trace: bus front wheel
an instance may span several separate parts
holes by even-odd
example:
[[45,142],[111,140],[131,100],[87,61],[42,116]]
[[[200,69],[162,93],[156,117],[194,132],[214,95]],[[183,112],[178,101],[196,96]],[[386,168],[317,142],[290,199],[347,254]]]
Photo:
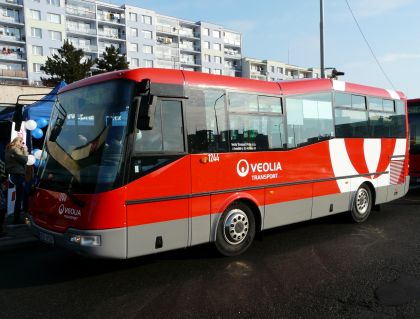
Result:
[[230,205],[223,213],[218,223],[215,246],[221,254],[227,256],[234,256],[239,255],[246,251],[251,244],[255,236],[255,219],[252,210],[246,205],[243,203],[237,202]]
[[357,223],[361,223],[365,221],[369,216],[371,211],[373,198],[372,199],[372,194],[370,189],[367,185],[363,184],[357,189],[353,202],[351,212],[350,210],[352,220]]

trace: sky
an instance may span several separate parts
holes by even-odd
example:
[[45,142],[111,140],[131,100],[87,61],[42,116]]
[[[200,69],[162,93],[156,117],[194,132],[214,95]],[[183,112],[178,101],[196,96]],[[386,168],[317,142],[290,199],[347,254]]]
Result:
[[[420,97],[420,0],[347,0],[357,20],[377,59],[390,81],[383,74],[352,17],[345,0],[324,0],[325,67],[333,67],[346,73],[339,80],[403,91],[409,98]],[[218,24],[242,34],[242,56],[279,61],[303,67],[320,67],[320,54],[319,27],[320,21],[319,0],[225,0],[221,1],[187,0],[112,0],[117,4],[127,4],[155,11],[156,13],[192,21],[202,21]]]

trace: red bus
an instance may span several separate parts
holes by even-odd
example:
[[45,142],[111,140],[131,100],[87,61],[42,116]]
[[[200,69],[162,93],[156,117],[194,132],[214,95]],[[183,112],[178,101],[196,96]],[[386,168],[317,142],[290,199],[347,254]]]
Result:
[[250,246],[256,233],[270,228],[348,211],[355,222],[365,222],[373,206],[404,196],[408,189],[407,163],[408,159],[406,101],[404,93],[327,79],[296,80],[277,83],[175,70],[145,68],[114,72],[89,78],[69,85],[60,91],[52,115],[39,168],[39,183],[32,198],[29,223],[34,234],[44,241],[85,255],[115,258],[126,258],[213,242],[222,254],[229,256],[241,254]]
[[407,101],[408,111],[408,117],[410,132],[410,150],[409,169],[409,173],[412,182],[420,182],[420,99],[412,99]]

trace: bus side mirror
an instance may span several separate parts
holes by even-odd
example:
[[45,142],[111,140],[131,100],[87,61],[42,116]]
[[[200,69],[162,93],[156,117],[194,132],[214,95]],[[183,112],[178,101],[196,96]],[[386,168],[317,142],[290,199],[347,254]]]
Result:
[[134,99],[136,106],[138,109],[137,125],[137,129],[142,130],[149,130],[153,129],[155,111],[156,107],[156,103],[157,99],[156,96],[141,96]]
[[150,79],[144,79],[139,83],[138,88],[138,93],[139,95],[134,98],[134,104],[136,109],[138,109],[137,124],[137,129],[142,130],[152,130],[154,122],[154,117],[156,106],[156,100],[157,100],[156,96],[152,96],[150,93]]

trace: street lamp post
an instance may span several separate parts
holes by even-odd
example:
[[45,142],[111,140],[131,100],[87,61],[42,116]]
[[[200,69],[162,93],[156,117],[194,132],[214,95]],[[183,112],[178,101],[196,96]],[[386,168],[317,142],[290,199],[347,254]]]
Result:
[[321,78],[325,78],[324,58],[324,0],[320,0],[320,64],[321,74]]

